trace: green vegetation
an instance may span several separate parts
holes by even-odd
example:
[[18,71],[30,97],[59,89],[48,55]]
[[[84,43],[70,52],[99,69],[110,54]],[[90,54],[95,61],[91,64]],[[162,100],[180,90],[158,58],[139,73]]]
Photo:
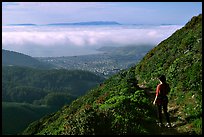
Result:
[[55,111],[66,104],[69,104],[79,96],[83,95],[91,88],[101,83],[104,79],[92,73],[86,71],[56,70],[43,70],[25,67],[9,66],[3,66],[2,69],[2,108],[2,126],[3,134],[16,134],[20,132],[28,126],[32,122],[40,118],[45,115],[49,114]]
[[[147,54],[136,67],[135,72],[140,83],[142,83],[149,86],[149,88],[155,88],[157,82],[156,77],[160,74],[165,74],[169,83],[171,87],[170,101],[175,104],[173,105],[179,106],[180,115],[189,123],[193,123],[190,129],[189,127],[189,132],[195,132],[198,134],[202,134],[202,128],[200,128],[202,125],[202,16],[201,14],[198,16],[193,18],[181,29],[177,31],[171,36],[167,39],[162,42],[156,47]],[[196,120],[198,125],[193,124]]]
[[[59,112],[55,113],[53,117],[43,118],[37,122],[32,123],[29,128],[25,130],[23,134],[45,134],[43,135],[52,134],[114,134],[146,134],[149,132],[145,128],[151,120],[150,121],[149,114],[151,109],[149,104],[150,102],[147,97],[143,90],[138,87],[135,78],[131,77],[133,71],[127,71],[129,72],[124,72],[119,75],[115,75],[97,88],[93,89],[84,96],[81,97],[76,100],[69,106],[64,106]],[[45,124],[38,124],[41,123],[47,123]],[[122,80],[121,77],[125,77]],[[134,82],[130,82],[131,79]],[[36,126],[39,128],[36,130]]]
[[7,66],[3,66],[2,69],[2,97],[3,101],[10,102],[19,102],[34,103],[40,105],[45,103],[52,102],[51,99],[56,100],[54,96],[64,96],[64,99],[60,100],[63,102],[65,98],[73,100],[78,96],[85,94],[86,91],[100,83],[104,80],[104,79],[92,73],[86,71],[74,70],[73,71],[69,70],[42,70],[25,67],[21,67],[13,66],[11,67]]
[[[101,85],[91,90],[84,96],[82,96],[74,101],[68,106],[67,104],[57,112],[49,116],[44,117],[39,120],[34,122],[27,127],[21,134],[28,135],[36,134],[41,135],[98,135],[96,134],[122,135],[157,134],[174,134],[178,135],[182,134],[193,134],[202,135],[202,50],[202,13],[200,16],[194,17],[181,29],[177,31],[171,36],[149,52],[137,65],[125,71],[122,71],[108,79]],[[167,80],[171,87],[169,98],[170,100],[171,114],[175,114],[177,115],[170,116],[172,121],[176,123],[176,126],[171,129],[160,129],[155,122],[155,112],[148,90],[149,89],[155,90],[156,86],[158,83],[156,77],[161,74],[165,74],[167,76]],[[147,88],[141,88],[137,85],[142,85]],[[184,121],[183,123],[179,124],[180,121]]]
[[4,102],[2,102],[2,134],[5,135],[13,135],[19,133],[19,132],[24,130],[30,123],[40,118],[45,115],[49,114],[58,110],[58,108],[51,107],[47,106],[39,106],[33,105],[26,103],[5,102]]

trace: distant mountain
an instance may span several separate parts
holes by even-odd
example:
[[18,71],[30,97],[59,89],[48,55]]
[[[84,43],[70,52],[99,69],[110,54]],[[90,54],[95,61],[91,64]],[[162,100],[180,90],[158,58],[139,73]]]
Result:
[[[89,25],[124,25],[115,21],[91,21],[89,22],[81,22],[67,23],[68,22],[60,23],[54,23],[46,24],[44,25],[53,26],[59,26],[74,25],[86,25],[84,26]],[[41,26],[42,24],[41,25],[39,24],[25,23],[21,23],[23,24],[8,24],[8,26]],[[156,25],[160,25],[164,26],[169,25],[177,25],[175,24],[170,24],[166,23],[162,24],[139,24],[135,23],[137,24],[128,24],[131,25],[135,25],[137,26],[146,25],[150,26],[149,25],[151,26],[154,25],[152,26]]]
[[122,25],[120,23],[112,21],[94,21],[92,22],[83,22],[69,23],[58,23],[46,24],[49,25]]
[[54,66],[50,64],[41,62],[38,60],[30,56],[20,53],[12,51],[10,51],[2,49],[2,65],[5,66],[22,66],[35,68],[39,68],[44,69],[53,68]]
[[36,26],[36,24],[9,24],[9,26]]

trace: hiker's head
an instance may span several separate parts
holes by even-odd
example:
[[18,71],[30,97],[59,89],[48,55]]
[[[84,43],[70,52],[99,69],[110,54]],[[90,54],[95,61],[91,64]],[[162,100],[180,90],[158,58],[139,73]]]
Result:
[[158,79],[162,82],[164,82],[162,83],[166,82],[166,78],[165,75],[161,75]]

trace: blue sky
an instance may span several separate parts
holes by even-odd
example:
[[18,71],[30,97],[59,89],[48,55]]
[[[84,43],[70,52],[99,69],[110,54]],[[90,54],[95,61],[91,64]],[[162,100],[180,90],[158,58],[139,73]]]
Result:
[[127,24],[178,24],[182,25],[187,23],[192,17],[202,13],[202,2],[2,2],[2,17],[3,25],[8,24],[28,23],[41,24],[69,22],[74,22],[97,21],[116,21],[120,23]]

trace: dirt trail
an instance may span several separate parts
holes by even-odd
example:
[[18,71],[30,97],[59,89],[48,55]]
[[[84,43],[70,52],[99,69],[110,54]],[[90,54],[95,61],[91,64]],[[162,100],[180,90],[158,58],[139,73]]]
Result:
[[[178,106],[174,106],[176,105],[174,104],[170,101],[168,105],[168,111],[170,116],[170,120],[172,127],[169,128],[164,126],[165,127],[159,127],[159,126],[156,121],[152,122],[149,126],[153,132],[153,134],[158,135],[183,135],[188,134],[179,130],[179,129],[186,124],[186,121],[180,117],[178,117],[179,110]],[[150,98],[150,101],[153,102],[155,97],[155,91],[151,89],[147,88],[143,87],[145,86],[140,86],[140,88],[144,89],[147,94]],[[156,113],[157,109],[156,111],[156,106],[152,104],[153,109],[155,113],[155,116],[153,116],[157,121]],[[163,113],[163,119],[165,125],[166,120],[164,115]]]

